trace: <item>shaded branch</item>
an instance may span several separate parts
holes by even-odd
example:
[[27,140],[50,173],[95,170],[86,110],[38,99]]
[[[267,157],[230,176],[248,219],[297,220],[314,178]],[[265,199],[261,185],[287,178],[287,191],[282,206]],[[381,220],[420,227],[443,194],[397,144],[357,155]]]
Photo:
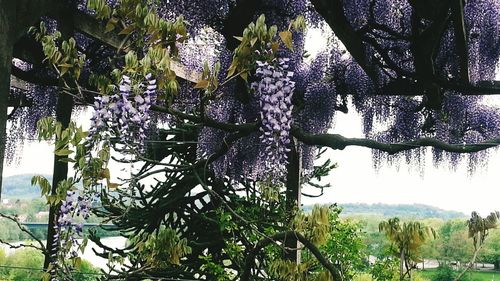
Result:
[[453,0],[451,6],[452,14],[452,18],[454,25],[455,37],[457,49],[459,55],[460,61],[460,71],[461,79],[467,83],[469,82],[468,56],[467,42],[465,25],[464,16],[464,0]]
[[256,131],[258,127],[258,123],[246,123],[242,124],[226,123],[217,121],[208,117],[204,117],[193,115],[188,114],[171,108],[169,107],[153,106],[150,108],[155,111],[163,112],[171,114],[179,118],[187,120],[196,123],[201,123],[205,126],[220,129],[227,132],[237,132],[235,131],[244,132],[249,132]]
[[36,72],[32,70],[28,71],[24,71],[16,66],[12,65],[11,70],[11,74],[17,78],[22,80],[26,82],[42,86],[58,86],[59,84],[59,80],[55,78],[51,77],[43,77],[37,76],[37,72]]
[[[480,81],[474,85],[470,83],[466,83],[457,81],[451,81],[446,79],[434,78],[434,83],[446,90],[450,90],[458,92],[462,95],[481,96],[496,95],[500,95],[500,81]],[[374,95],[381,96],[379,95],[396,96],[420,96],[424,94],[423,92],[419,91],[417,83],[414,80],[402,78],[398,78],[390,82],[379,91],[375,92]]]
[[231,9],[231,10],[224,23],[222,30],[220,30],[221,34],[226,38],[228,50],[232,50],[236,48],[240,43],[234,36],[241,36],[241,35],[248,24],[252,22],[256,13],[258,7],[262,4],[263,0],[238,0],[235,7]]
[[23,232],[27,234],[30,238],[37,242],[39,246],[37,246],[29,244],[24,244],[14,245],[10,243],[4,241],[0,239],[0,243],[6,244],[7,245],[11,248],[17,248],[28,247],[33,248],[39,250],[44,254],[48,253],[47,252],[45,247],[42,241],[36,237],[36,236],[20,223],[17,217],[13,216],[11,216],[0,213],[0,217],[3,218],[7,219],[15,223],[18,228],[19,229]]
[[374,149],[386,152],[392,155],[401,152],[423,147],[433,147],[447,152],[462,153],[471,153],[485,150],[500,145],[500,138],[497,138],[474,144],[451,144],[432,138],[423,138],[412,141],[397,143],[384,143],[369,139],[363,138],[347,138],[338,134],[322,134],[314,135],[306,133],[301,129],[293,126],[292,131],[292,135],[305,144],[323,146],[338,150],[342,150],[348,146],[356,146]]
[[[104,23],[98,22],[95,18],[80,11],[74,11],[73,15],[74,19],[74,24],[75,28],[88,36],[97,40],[113,48],[120,50],[124,52],[128,52],[128,49],[123,47],[124,40],[115,32],[105,32],[105,27]],[[175,72],[177,76],[188,81],[195,82],[201,80],[201,73],[194,71],[186,71],[182,65],[175,61],[170,61],[170,68]]]
[[362,38],[358,32],[352,27],[344,13],[343,5],[341,0],[310,0],[316,10],[325,20],[339,39],[340,39],[351,55],[365,72],[370,77],[372,81],[376,81],[376,73],[366,60],[365,46],[363,44]]

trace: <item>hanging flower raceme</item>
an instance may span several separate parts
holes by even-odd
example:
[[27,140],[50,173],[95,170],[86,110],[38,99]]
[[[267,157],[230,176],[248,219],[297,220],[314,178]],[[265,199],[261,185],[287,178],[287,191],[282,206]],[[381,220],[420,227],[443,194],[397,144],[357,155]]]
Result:
[[[78,257],[78,250],[82,245],[81,239],[83,235],[83,231],[84,221],[88,219],[90,216],[92,205],[99,200],[99,194],[94,192],[82,194],[78,191],[67,191],[66,198],[61,203],[58,219],[54,228],[55,232],[53,245],[50,246],[58,249],[57,255],[52,258],[57,261],[61,259],[74,258]],[[55,276],[57,266],[53,265],[51,274]]]
[[141,93],[134,93],[131,79],[127,76],[123,75],[119,85],[119,93],[108,96],[96,97],[94,105],[94,114],[91,120],[91,128],[89,132],[89,140],[107,140],[111,137],[119,137],[122,142],[134,147],[142,147],[146,136],[146,129],[149,125],[150,121],[150,107],[156,100],[156,81],[151,74],[145,75],[145,81],[139,85],[138,90]]
[[261,115],[262,122],[260,130],[262,134],[260,138],[265,147],[262,157],[265,159],[265,175],[269,176],[275,182],[284,176],[290,150],[290,133],[292,118],[292,95],[296,84],[290,79],[293,77],[293,72],[287,71],[288,58],[278,59],[277,64],[273,65],[266,62],[257,62],[258,67],[256,71],[256,76],[260,80],[251,84],[251,86],[255,91],[260,103]]

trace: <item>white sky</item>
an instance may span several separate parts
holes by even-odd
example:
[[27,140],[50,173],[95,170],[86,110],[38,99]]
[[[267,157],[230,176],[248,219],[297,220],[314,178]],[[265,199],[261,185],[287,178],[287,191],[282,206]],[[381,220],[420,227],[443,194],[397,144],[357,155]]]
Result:
[[[467,214],[474,210],[486,214],[494,210],[500,210],[500,152],[492,150],[491,157],[484,162],[485,168],[479,168],[477,172],[471,176],[467,175],[466,165],[461,165],[455,172],[446,167],[435,168],[428,158],[423,176],[418,170],[402,165],[399,169],[385,166],[376,172],[373,168],[370,149],[353,147],[349,147],[342,151],[329,151],[328,156],[339,165],[324,182],[329,181],[333,187],[325,191],[325,195],[320,198],[311,199],[304,197],[302,201],[306,204],[315,203],[373,203],[406,204],[417,203],[426,204],[450,210],[462,211]],[[52,174],[52,148],[46,144],[34,143],[26,143],[19,165],[4,166],[4,176],[28,173],[47,174]],[[347,115],[339,113],[336,118],[335,132],[348,137],[362,137],[360,117],[352,111]],[[322,36],[320,31],[314,31],[308,36],[316,40],[308,40],[305,47],[314,55],[325,45],[327,36]],[[86,119],[83,114],[81,120]]]
[[[486,214],[495,210],[500,210],[500,172],[500,153],[492,149],[490,158],[485,168],[479,168],[475,174],[468,176],[466,165],[460,165],[456,171],[444,166],[437,168],[432,164],[431,154],[428,153],[423,175],[416,169],[403,163],[399,168],[384,166],[377,171],[373,168],[370,148],[349,147],[341,151],[328,150],[328,156],[339,165],[324,181],[331,183],[332,187],[325,190],[325,195],[321,198],[312,198],[302,197],[303,204],[330,202],[345,203],[372,203],[405,204],[420,203],[434,206],[444,209],[460,211],[468,214],[474,210]],[[348,137],[362,137],[360,117],[355,114],[337,115],[335,132]]]
[[[494,210],[500,210],[500,153],[493,149],[485,168],[479,168],[475,174],[468,176],[466,166],[462,164],[455,172],[447,167],[434,168],[429,153],[423,176],[419,171],[404,164],[399,168],[384,166],[377,171],[373,169],[370,149],[354,147],[349,147],[344,150],[338,151],[329,150],[326,155],[339,165],[323,182],[330,182],[333,187],[326,189],[323,197],[314,199],[303,197],[303,204],[318,203],[373,203],[406,204],[418,203],[430,205],[450,210],[462,211],[467,214],[474,210],[486,214]],[[29,173],[46,174],[52,174],[52,148],[45,143],[26,143],[19,165],[5,165],[4,176]],[[355,112],[347,114],[338,114],[335,121],[336,127],[334,131],[347,137],[362,137],[361,120]]]

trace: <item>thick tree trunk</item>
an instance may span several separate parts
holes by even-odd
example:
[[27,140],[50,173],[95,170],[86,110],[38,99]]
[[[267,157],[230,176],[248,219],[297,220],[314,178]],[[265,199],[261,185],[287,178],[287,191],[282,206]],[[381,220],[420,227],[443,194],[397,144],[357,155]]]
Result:
[[[301,175],[302,171],[301,162],[302,162],[300,149],[298,146],[298,142],[296,139],[292,139],[291,146],[291,150],[288,157],[289,163],[287,169],[286,198],[286,210],[289,223],[293,218],[297,209],[300,208],[301,190]],[[298,250],[293,251],[289,250],[284,258],[300,263],[300,251]],[[295,237],[287,237],[284,245],[288,248],[299,248],[300,245],[298,241]]]
[[12,56],[12,48],[13,44],[12,39],[11,21],[14,4],[8,2],[0,1],[1,6],[0,9],[0,197],[1,199],[4,155],[5,155],[6,133],[8,102],[10,91],[10,80]]

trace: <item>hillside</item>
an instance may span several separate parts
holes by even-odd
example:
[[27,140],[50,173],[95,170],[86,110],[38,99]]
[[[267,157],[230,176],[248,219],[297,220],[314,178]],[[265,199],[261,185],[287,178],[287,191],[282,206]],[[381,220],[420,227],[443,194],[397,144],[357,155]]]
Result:
[[[2,198],[28,199],[39,198],[40,196],[40,190],[38,186],[31,186],[31,182],[32,174],[21,174],[23,175],[18,175],[6,177],[3,179]],[[46,176],[50,182],[51,180],[51,176]]]
[[[356,215],[365,214],[376,215],[386,217],[400,217],[420,219],[429,218],[440,218],[446,220],[456,218],[466,218],[467,216],[463,213],[455,211],[444,210],[436,207],[420,204],[402,204],[394,205],[377,203],[379,204],[350,203],[348,204],[339,204],[343,209],[342,215],[346,216],[351,215]],[[25,174],[19,175],[5,177],[3,183],[2,198],[28,199],[39,198],[40,196],[40,189],[36,186],[31,186],[31,174]],[[312,205],[307,205],[303,207],[305,211],[309,211],[312,207]],[[51,180],[50,176],[45,176],[50,180]]]
[[[347,204],[339,204],[343,209],[342,215],[346,216],[364,214],[376,215],[386,217],[395,217],[419,219],[432,218],[439,218],[445,220],[457,218],[467,218],[466,214],[456,211],[445,210],[432,206],[421,204],[399,204],[395,205],[389,204],[383,204],[379,203],[375,204],[353,203],[349,203]],[[303,207],[307,211],[313,207],[309,205]]]

